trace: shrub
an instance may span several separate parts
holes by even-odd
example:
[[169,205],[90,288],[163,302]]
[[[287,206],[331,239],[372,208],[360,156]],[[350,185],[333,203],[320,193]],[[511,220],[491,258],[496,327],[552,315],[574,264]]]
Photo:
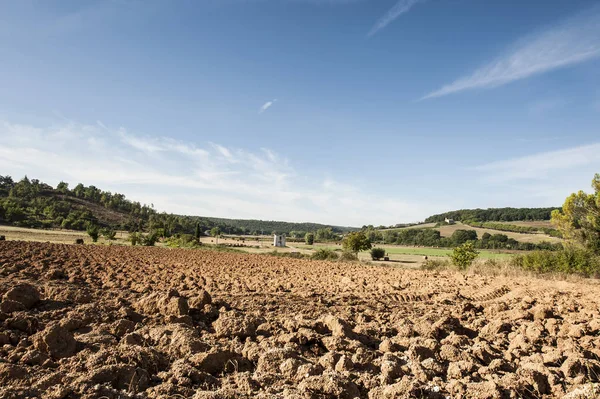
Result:
[[135,246],[136,245],[141,244],[141,233],[133,232],[134,233],[130,233],[128,237],[128,241],[130,241],[131,245]]
[[435,270],[446,269],[450,265],[447,259],[427,259],[420,267],[421,270],[426,270],[431,271]]
[[372,248],[370,252],[371,256],[373,260],[378,260],[384,257],[385,257],[386,252],[384,248]]
[[97,242],[99,235],[99,229],[97,225],[93,224],[89,224],[86,230],[88,234],[91,238],[93,242]]
[[115,240],[116,235],[116,231],[113,230],[108,228],[105,228],[100,231],[100,232],[106,239],[111,240]]
[[592,276],[598,276],[600,273],[600,257],[596,255],[590,250],[572,247],[568,247],[560,251],[535,251],[515,257],[513,260],[514,265],[524,270],[539,273],[552,273],[556,272],[569,274],[576,273],[587,277]]
[[311,255],[311,259],[316,260],[337,260],[338,258],[338,254],[333,251],[329,249],[321,248]]
[[167,238],[165,242],[168,247],[180,248],[192,248],[197,247],[202,245],[201,241],[196,241],[195,235],[187,234],[177,234],[177,235]]
[[312,233],[307,233],[305,236],[305,241],[307,245],[313,245],[315,237],[316,236]]
[[154,246],[158,239],[158,235],[154,232],[152,232],[146,235],[141,235],[141,244],[145,246]]
[[475,250],[474,246],[472,242],[467,242],[462,245],[454,248],[453,252],[451,256],[452,263],[460,269],[463,270],[467,269],[473,262],[479,254],[479,252]]
[[347,251],[343,251],[339,259],[341,261],[348,261],[346,262],[355,261],[359,261],[358,257],[355,253]]

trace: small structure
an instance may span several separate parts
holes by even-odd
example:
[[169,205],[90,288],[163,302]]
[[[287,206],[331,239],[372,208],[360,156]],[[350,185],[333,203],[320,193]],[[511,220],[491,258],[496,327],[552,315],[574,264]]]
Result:
[[280,235],[274,234],[273,239],[274,237],[273,245],[276,247],[286,247],[286,236],[284,235]]
[[449,224],[450,225],[455,224],[455,223],[454,219],[449,218],[445,218],[445,223]]

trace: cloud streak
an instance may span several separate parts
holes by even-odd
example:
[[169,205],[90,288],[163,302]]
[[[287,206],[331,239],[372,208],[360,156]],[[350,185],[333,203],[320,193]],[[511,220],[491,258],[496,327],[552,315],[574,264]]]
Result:
[[584,62],[600,56],[600,7],[595,7],[586,12],[570,19],[553,28],[531,36],[519,41],[510,51],[488,64],[478,69],[470,75],[458,79],[424,96],[421,100],[440,97],[467,90],[493,88],[535,75]]
[[369,38],[378,32],[383,29],[403,14],[409,11],[413,6],[427,0],[399,0],[387,13],[378,20],[368,34]]
[[263,113],[267,110],[272,106],[273,106],[277,99],[276,99],[269,101],[262,105],[260,109],[259,110],[259,114],[261,114]]
[[588,168],[592,170],[600,168],[600,143],[592,144],[552,151],[506,160],[494,162],[482,165],[475,168],[476,170],[485,174],[489,180],[496,182],[502,182],[533,179],[533,180],[551,177],[553,174],[571,170],[576,170],[578,175],[586,175],[580,168]]

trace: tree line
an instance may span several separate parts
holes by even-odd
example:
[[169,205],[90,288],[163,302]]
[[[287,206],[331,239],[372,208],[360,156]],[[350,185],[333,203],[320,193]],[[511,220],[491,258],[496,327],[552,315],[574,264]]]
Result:
[[475,221],[479,222],[494,221],[504,222],[515,221],[549,220],[553,211],[559,209],[555,207],[547,208],[512,208],[508,207],[506,208],[472,209],[464,209],[447,212],[431,216],[425,219],[425,223],[434,223],[443,222],[447,219],[452,219],[456,221]]
[[432,228],[418,228],[379,232],[373,230],[369,231],[365,231],[366,236],[373,242],[381,242],[387,244],[394,244],[410,246],[417,246],[438,247],[453,248],[464,244],[468,242],[472,242],[475,248],[484,249],[532,250],[540,249],[549,250],[557,250],[563,248],[560,243],[556,244],[545,242],[535,244],[531,243],[520,242],[503,234],[490,234],[486,232],[480,238],[475,230],[461,229],[454,231],[450,237],[442,237],[440,231]]

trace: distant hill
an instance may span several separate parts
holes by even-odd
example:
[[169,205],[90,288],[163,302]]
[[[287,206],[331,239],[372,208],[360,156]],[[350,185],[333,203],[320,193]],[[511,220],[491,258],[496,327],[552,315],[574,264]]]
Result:
[[443,222],[446,218],[464,222],[471,221],[481,222],[494,221],[500,222],[521,221],[530,221],[549,220],[551,216],[551,212],[556,209],[561,209],[556,207],[548,208],[509,208],[468,209],[465,209],[447,212],[431,216],[425,219],[425,223],[434,223]]
[[161,229],[165,234],[185,233],[193,234],[198,224],[202,232],[217,227],[224,233],[233,234],[270,234],[274,232],[287,235],[291,232],[305,232],[328,228],[339,233],[356,230],[350,227],[332,226],[314,223],[299,223],[289,222],[218,218],[212,217],[178,215],[157,212],[153,207],[126,199],[125,195],[101,190],[94,186],[85,186],[80,183],[70,190],[68,183],[62,182],[55,188],[36,179],[24,178],[17,183],[9,176],[0,176],[0,223],[22,227],[45,228],[61,228],[79,230],[85,230],[89,224],[95,224],[107,228],[132,231],[151,230]]

